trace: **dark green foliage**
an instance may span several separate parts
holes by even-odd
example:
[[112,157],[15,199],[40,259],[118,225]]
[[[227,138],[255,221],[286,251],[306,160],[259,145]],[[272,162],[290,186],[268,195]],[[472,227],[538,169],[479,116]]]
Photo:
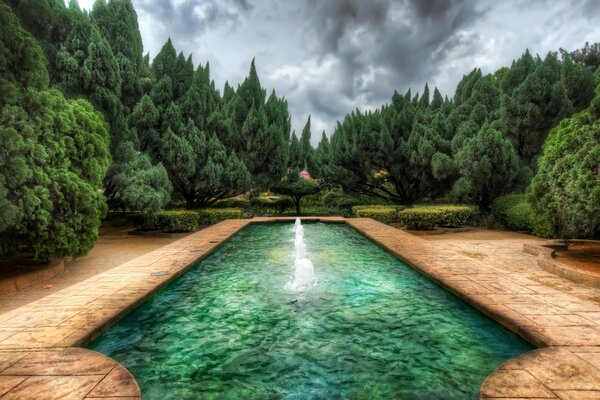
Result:
[[164,210],[156,212],[144,214],[141,219],[141,228],[145,230],[160,230],[163,232],[168,233],[189,232],[194,231],[198,228],[200,221],[198,212],[187,210]]
[[492,204],[492,212],[497,222],[498,222],[508,229],[524,232],[532,232],[535,220],[535,213],[533,208],[527,199],[527,196],[523,194],[511,194],[496,198]]
[[[551,127],[563,118],[572,114],[573,106],[567,94],[564,84],[560,81],[561,71],[561,65],[555,54],[551,53],[542,61],[538,58],[535,62],[535,68],[527,75],[523,81],[510,92],[510,96],[503,96],[502,111],[504,133],[512,142],[521,161],[526,165],[532,165],[536,155],[540,152],[541,146]],[[509,79],[509,72],[504,76],[504,80]]]
[[560,52],[563,58],[571,58],[575,62],[584,66],[589,70],[593,72],[596,72],[600,66],[600,43],[593,43],[591,46],[587,41],[582,49],[576,50],[572,52],[569,52],[561,48]]
[[299,168],[306,170],[310,173],[315,173],[313,172],[317,169],[316,162],[317,164],[315,150],[312,146],[310,142],[311,138],[311,121],[309,116],[307,121],[303,129],[299,142]]
[[159,210],[170,200],[172,187],[165,169],[161,164],[153,165],[148,155],[136,151],[131,142],[123,142],[114,153],[119,162],[113,162],[107,174],[110,180],[106,180],[105,193],[107,197],[109,207],[113,209],[124,209],[147,212]]
[[333,189],[324,193],[321,199],[321,203],[325,206],[334,209],[350,210],[353,206],[360,205],[391,205],[384,200],[375,197],[363,195],[357,195],[349,194],[337,189]]
[[152,62],[152,70],[154,77],[157,82],[161,80],[164,77],[168,77],[172,80],[175,74],[177,66],[177,54],[175,49],[170,38],[169,38],[163,46]]
[[545,236],[558,236],[571,238],[584,237],[597,237],[600,233],[600,88],[596,88],[596,96],[589,108],[561,122],[550,134],[544,145],[543,153],[539,161],[539,168],[529,188],[529,197],[536,212],[535,233]]
[[289,146],[288,155],[288,162],[289,168],[296,172],[296,171],[300,171],[303,167],[300,147],[300,143],[294,131],[291,137]]
[[290,182],[282,182],[273,186],[271,189],[274,193],[284,195],[290,196],[294,203],[296,210],[296,214],[301,214],[301,199],[305,196],[316,194],[321,190],[318,183],[303,179],[298,179]]
[[252,177],[255,189],[266,189],[280,178],[286,172],[287,156],[287,148],[283,133],[279,127],[275,124],[269,124],[264,106],[257,109],[252,106],[242,128],[241,134],[247,144],[246,151],[242,154],[242,158]]
[[20,102],[25,90],[29,88],[36,90],[47,88],[49,80],[44,55],[34,38],[20,27],[19,23],[6,5],[2,5],[0,17],[0,36],[2,40],[0,44],[0,107],[9,104],[16,104]]
[[178,134],[168,129],[162,141],[160,149],[160,158],[164,164],[175,190],[181,194],[186,202],[187,208],[201,208],[223,198],[234,196],[242,193],[249,189],[251,183],[249,174],[245,166],[233,153],[229,154],[216,136],[203,134],[191,122]]
[[399,206],[375,205],[361,205],[357,206],[352,206],[352,216],[360,218],[371,218],[380,222],[388,224],[398,222],[398,218]]
[[90,15],[92,20],[97,26],[100,32],[110,45],[119,66],[122,88],[121,100],[126,107],[131,108],[139,98],[142,89],[140,79],[142,73],[143,61],[142,55],[143,47],[142,40],[137,20],[137,15],[130,0],[113,0],[106,3],[102,1],[96,1]]
[[256,214],[269,214],[274,211],[280,214],[284,212],[288,209],[294,207],[294,203],[292,199],[286,196],[258,196],[250,200],[250,203],[253,209],[252,212]]
[[[150,205],[156,210],[166,204],[155,200],[160,199],[167,202],[171,190],[167,180],[157,178],[166,174],[160,165],[150,165],[144,153],[137,154],[139,142],[136,134],[138,130],[130,128],[128,121],[129,113],[142,94],[142,77],[148,77],[147,65],[142,56],[142,44],[137,22],[137,16],[129,0],[98,1],[89,15],[78,7],[75,2],[71,2],[68,8],[60,0],[44,0],[33,2],[26,0],[15,0],[14,4],[23,23],[38,38],[49,60],[51,84],[72,98],[86,98],[103,113],[110,126],[110,149],[113,163],[105,178],[105,192],[111,208],[139,210],[140,205]],[[142,186],[129,187],[138,184]]]
[[229,219],[237,219],[242,218],[243,212],[242,208],[224,208],[212,209],[209,208],[198,211],[198,213],[200,224],[213,224]]
[[449,227],[456,228],[464,226],[473,214],[473,208],[468,206],[452,205],[437,205],[435,206],[418,206],[409,208],[402,210],[398,213],[398,219],[401,224],[412,230],[430,230],[437,226]]
[[411,204],[427,196],[434,195],[447,189],[451,183],[448,176],[435,176],[434,169],[435,164],[444,161],[443,155],[450,154],[450,142],[446,139],[448,126],[444,123],[445,115],[443,110],[432,110],[423,103],[419,106],[410,99],[410,90],[404,97],[396,92],[392,98],[392,104],[374,112],[363,113],[356,111],[347,116],[342,123],[338,125],[331,139],[329,158],[325,172],[326,179],[342,186],[345,191],[381,197],[398,203]]
[[[326,173],[327,163],[328,165],[330,154],[330,144],[329,139],[323,130],[321,140],[315,152],[315,165],[313,173],[314,177],[319,178],[323,177]],[[292,157],[292,150],[290,146],[290,161]]]
[[266,92],[261,86],[255,66],[255,59],[253,59],[251,63],[249,74],[237,91],[238,96],[240,97],[246,106],[246,110],[250,110],[254,106],[255,109],[260,108],[265,104]]
[[473,138],[467,139],[464,145],[456,155],[456,162],[460,175],[452,190],[454,195],[459,199],[480,206],[483,210],[487,210],[495,198],[510,191],[519,173],[519,163],[513,147],[502,135],[487,123]]
[[212,208],[241,208],[246,209],[250,207],[250,201],[244,198],[232,197],[233,198],[228,198],[217,201],[211,205]]
[[0,100],[0,141],[3,153],[0,163],[0,244],[4,254],[19,252],[31,253],[35,258],[48,260],[53,257],[78,256],[85,254],[95,243],[101,218],[106,211],[103,197],[98,191],[109,162],[107,125],[100,114],[85,100],[66,100],[60,92],[48,89],[48,77],[42,50],[33,37],[22,28],[8,6],[0,2],[0,80],[1,93]]

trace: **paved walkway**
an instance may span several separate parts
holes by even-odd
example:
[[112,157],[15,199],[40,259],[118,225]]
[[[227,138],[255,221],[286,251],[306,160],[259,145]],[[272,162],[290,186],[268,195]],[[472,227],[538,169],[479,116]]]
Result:
[[[510,361],[486,379],[481,390],[481,398],[513,398],[600,399],[600,305],[592,300],[596,294],[540,270],[535,264],[532,257],[516,250],[517,242],[501,244],[474,239],[472,243],[462,241],[450,242],[439,239],[426,240],[369,219],[347,219],[330,217],[319,220],[345,222],[378,242],[425,274],[482,311],[543,349],[528,353]],[[252,220],[229,220],[193,234],[18,308],[0,314],[0,398],[71,399],[93,398],[100,389],[116,397],[140,398],[135,381],[115,364],[110,364],[119,371],[117,380],[107,366],[96,369],[88,367],[102,362],[97,353],[84,349],[72,349],[88,343],[164,285],[174,279],[240,229],[252,222],[264,222],[282,219],[256,218]],[[51,390],[58,384],[63,392]],[[56,382],[48,376],[61,376]],[[34,365],[42,370],[33,369],[25,365]]]
[[[101,231],[101,236],[93,249],[85,256],[65,263],[66,270],[64,274],[10,294],[0,294],[0,314],[4,313],[32,302],[69,287],[120,265],[128,261],[173,242],[187,235],[181,234],[170,237],[143,236],[131,235],[127,233],[135,227],[128,225],[117,226],[103,227]],[[52,285],[51,289],[45,289],[45,285]]]

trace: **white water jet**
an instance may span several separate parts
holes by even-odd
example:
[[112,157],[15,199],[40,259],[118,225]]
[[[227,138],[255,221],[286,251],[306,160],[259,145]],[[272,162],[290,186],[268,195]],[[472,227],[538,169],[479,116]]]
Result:
[[296,236],[295,243],[294,241],[295,247],[295,260],[299,260],[303,259],[307,257],[306,246],[302,236]]
[[315,279],[314,272],[314,266],[311,260],[307,256],[306,245],[304,241],[304,229],[299,218],[297,218],[294,225],[295,235],[295,239],[294,243],[295,247],[294,276],[286,285],[286,289],[294,291],[303,291],[312,285]]

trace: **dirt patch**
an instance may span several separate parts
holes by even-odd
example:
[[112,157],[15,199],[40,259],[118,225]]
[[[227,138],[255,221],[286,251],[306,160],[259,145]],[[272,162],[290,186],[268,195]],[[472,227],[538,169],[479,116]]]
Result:
[[554,258],[558,261],[572,267],[588,272],[596,273],[600,275],[600,248],[595,246],[575,245],[569,245],[568,251],[556,251],[554,254]]

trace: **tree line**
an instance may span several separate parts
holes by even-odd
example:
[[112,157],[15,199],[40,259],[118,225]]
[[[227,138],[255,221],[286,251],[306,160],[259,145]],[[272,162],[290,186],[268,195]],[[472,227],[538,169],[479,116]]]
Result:
[[0,241],[4,253],[27,251],[40,258],[84,254],[96,240],[99,223],[106,210],[154,211],[175,203],[190,208],[203,208],[223,198],[269,190],[296,196],[317,191],[310,182],[298,181],[299,170],[306,169],[325,186],[338,186],[349,192],[364,194],[407,205],[440,197],[479,205],[484,211],[499,194],[526,190],[541,164],[542,147],[551,129],[567,117],[585,112],[593,97],[600,55],[597,44],[572,52],[549,53],[544,59],[526,52],[510,66],[485,76],[479,68],[462,77],[452,98],[444,97],[435,87],[432,94],[427,84],[422,93],[394,93],[389,103],[372,112],[353,111],[339,124],[329,138],[324,131],[317,149],[311,147],[311,118],[299,135],[291,131],[291,120],[286,99],[262,87],[253,59],[246,79],[235,88],[228,83],[219,91],[211,77],[209,63],[194,65],[191,56],[177,51],[169,38],[154,59],[144,52],[136,14],[130,0],[97,0],[90,12],[80,9],[75,0],[66,6],[62,0],[4,0],[0,5],[2,22],[0,46],[1,126],[5,152],[0,165]]

